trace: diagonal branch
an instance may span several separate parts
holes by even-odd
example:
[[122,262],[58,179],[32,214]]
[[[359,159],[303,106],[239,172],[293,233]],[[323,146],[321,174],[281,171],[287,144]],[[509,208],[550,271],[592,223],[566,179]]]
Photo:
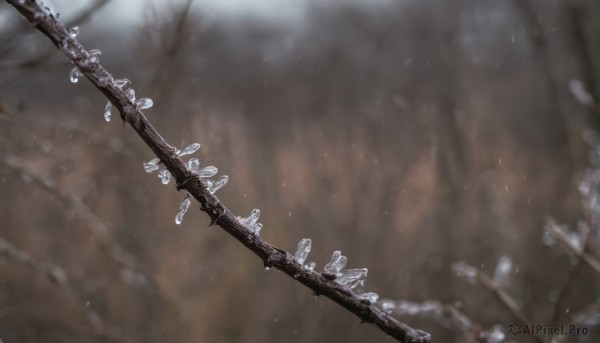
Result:
[[265,266],[277,268],[311,289],[318,295],[324,295],[356,315],[363,321],[377,326],[384,332],[401,342],[429,342],[430,334],[410,327],[391,317],[367,301],[361,299],[350,290],[314,271],[305,269],[288,253],[269,244],[258,236],[246,229],[226,207],[212,194],[206,189],[206,184],[198,175],[187,170],[185,163],[176,155],[176,148],[168,144],[154,128],[139,109],[129,100],[124,92],[114,83],[111,75],[98,63],[89,58],[89,54],[75,38],[69,37],[67,30],[51,13],[46,12],[40,6],[38,1],[25,0],[5,0],[14,6],[22,15],[64,52],[71,61],[96,88],[101,91],[120,112],[122,120],[128,123],[151,149],[174,177],[178,188],[186,190],[201,204],[201,210],[209,215],[212,222],[218,225],[263,260]]

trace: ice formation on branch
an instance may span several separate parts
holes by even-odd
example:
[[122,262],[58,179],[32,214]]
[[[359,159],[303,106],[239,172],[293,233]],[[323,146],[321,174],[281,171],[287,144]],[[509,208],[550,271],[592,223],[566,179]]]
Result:
[[339,272],[335,282],[343,286],[344,287],[352,290],[358,287],[363,287],[367,277],[368,272],[368,268],[361,268],[357,269],[346,269]]
[[150,173],[158,169],[158,164],[160,161],[160,159],[159,158],[155,158],[151,160],[151,161],[143,163],[144,170],[148,173]]
[[211,180],[205,180],[207,184],[207,188],[211,194],[213,194],[218,190],[224,186],[228,181],[228,177],[227,175],[223,175],[213,181]]
[[457,274],[456,275],[467,280],[470,283],[475,283],[477,279],[478,271],[475,267],[469,265],[463,262],[457,262],[452,265],[452,267],[453,271]]
[[78,26],[74,26],[68,30],[68,35],[71,39],[75,39],[79,34],[79,28]]
[[185,197],[180,204],[180,211],[176,214],[175,221],[176,224],[181,224],[183,217],[189,208],[191,204],[190,198],[192,196],[188,193]]
[[75,67],[71,69],[70,74],[70,81],[73,83],[78,83],[80,77],[84,76],[83,75],[77,67]]
[[304,265],[305,260],[306,261],[307,257],[310,252],[312,243],[311,239],[305,238],[301,240],[300,241],[294,256],[296,260],[300,265]]
[[497,266],[495,272],[493,279],[494,283],[499,286],[502,286],[508,283],[510,275],[513,265],[512,260],[507,256],[502,256],[499,261]]
[[197,151],[201,146],[199,143],[194,143],[180,150],[177,150],[176,153],[177,156],[182,156],[186,155],[191,154]]
[[142,98],[138,100],[135,102],[137,108],[141,110],[151,108],[153,105],[153,101],[149,98]]
[[105,107],[104,116],[105,119],[108,123],[111,119],[112,103],[109,101],[108,101]]
[[170,172],[166,169],[165,169],[160,172],[159,172],[158,176],[161,180],[162,183],[166,185],[167,184],[170,182],[171,176]]
[[335,251],[332,255],[331,261],[327,264],[325,266],[323,272],[323,274],[330,275],[336,277],[340,275],[340,270],[346,265],[347,261],[347,257],[342,255],[340,251]]
[[238,216],[237,218],[240,224],[253,233],[258,236],[263,226],[262,224],[257,222],[260,215],[260,210],[258,209],[253,209],[250,214],[246,217],[242,217],[244,218]]

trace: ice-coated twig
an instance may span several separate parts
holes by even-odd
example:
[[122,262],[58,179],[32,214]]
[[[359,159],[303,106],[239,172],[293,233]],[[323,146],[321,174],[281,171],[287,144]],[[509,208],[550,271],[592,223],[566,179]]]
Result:
[[154,128],[143,114],[120,88],[112,84],[104,86],[98,81],[111,75],[99,63],[90,65],[83,62],[88,55],[85,49],[76,39],[68,37],[68,31],[54,16],[46,14],[37,2],[22,5],[16,0],[6,0],[41,32],[49,38],[80,70],[113,104],[120,112],[122,120],[128,123],[153,151],[176,181],[178,188],[186,190],[200,203],[201,209],[209,215],[212,221],[222,228],[263,260],[265,266],[277,268],[311,289],[317,294],[326,296],[359,317],[362,321],[373,324],[389,335],[401,342],[417,343],[430,341],[431,337],[427,332],[416,330],[388,315],[361,299],[357,295],[322,275],[305,269],[296,262],[294,256],[269,244],[259,237],[246,230],[233,214],[209,191],[206,180],[196,177],[187,169],[184,161],[174,153],[178,150],[167,143]]
[[556,223],[553,219],[549,218],[546,221],[549,232],[560,242],[562,247],[569,253],[572,254],[589,266],[598,274],[600,275],[600,261],[585,251],[582,246],[578,244],[563,231]]

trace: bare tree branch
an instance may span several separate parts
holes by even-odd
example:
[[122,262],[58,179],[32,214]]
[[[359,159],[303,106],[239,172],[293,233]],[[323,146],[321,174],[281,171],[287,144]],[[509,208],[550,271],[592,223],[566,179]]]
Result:
[[246,229],[238,220],[206,187],[206,183],[198,175],[187,170],[185,164],[176,154],[177,149],[166,142],[154,128],[139,109],[113,81],[112,76],[96,61],[90,61],[90,55],[76,39],[69,36],[66,28],[52,14],[45,11],[37,2],[29,0],[5,0],[12,5],[40,31],[65,53],[71,61],[110,101],[120,111],[122,120],[128,123],[151,149],[174,177],[177,183],[177,188],[187,190],[201,205],[201,209],[209,215],[213,223],[218,225],[263,260],[265,266],[277,268],[311,289],[318,295],[324,295],[356,315],[364,322],[373,324],[389,335],[401,342],[429,342],[430,334],[410,327],[389,316],[369,302],[361,299],[355,293],[317,272],[303,268],[292,255],[267,243],[257,235]]

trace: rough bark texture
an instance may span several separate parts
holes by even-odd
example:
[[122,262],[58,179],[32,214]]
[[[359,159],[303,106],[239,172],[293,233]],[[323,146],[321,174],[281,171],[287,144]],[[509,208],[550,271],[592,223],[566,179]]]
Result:
[[176,180],[178,189],[187,190],[201,205],[201,209],[209,215],[213,223],[219,226],[263,260],[265,266],[278,269],[311,289],[318,295],[324,295],[356,315],[364,322],[376,325],[384,332],[401,342],[428,342],[431,336],[423,331],[414,329],[396,320],[368,302],[360,299],[357,295],[315,271],[307,271],[297,262],[291,254],[272,246],[240,224],[234,215],[213,195],[206,189],[205,184],[197,175],[187,170],[184,163],[176,154],[176,148],[168,144],[154,128],[143,114],[127,97],[125,93],[112,82],[112,76],[98,63],[92,63],[88,60],[89,54],[81,44],[74,38],[69,37],[67,29],[51,14],[47,12],[35,1],[6,0],[12,5],[37,29],[50,39],[71,61],[95,87],[101,91],[120,112],[122,120],[130,124],[137,133],[152,150]]

